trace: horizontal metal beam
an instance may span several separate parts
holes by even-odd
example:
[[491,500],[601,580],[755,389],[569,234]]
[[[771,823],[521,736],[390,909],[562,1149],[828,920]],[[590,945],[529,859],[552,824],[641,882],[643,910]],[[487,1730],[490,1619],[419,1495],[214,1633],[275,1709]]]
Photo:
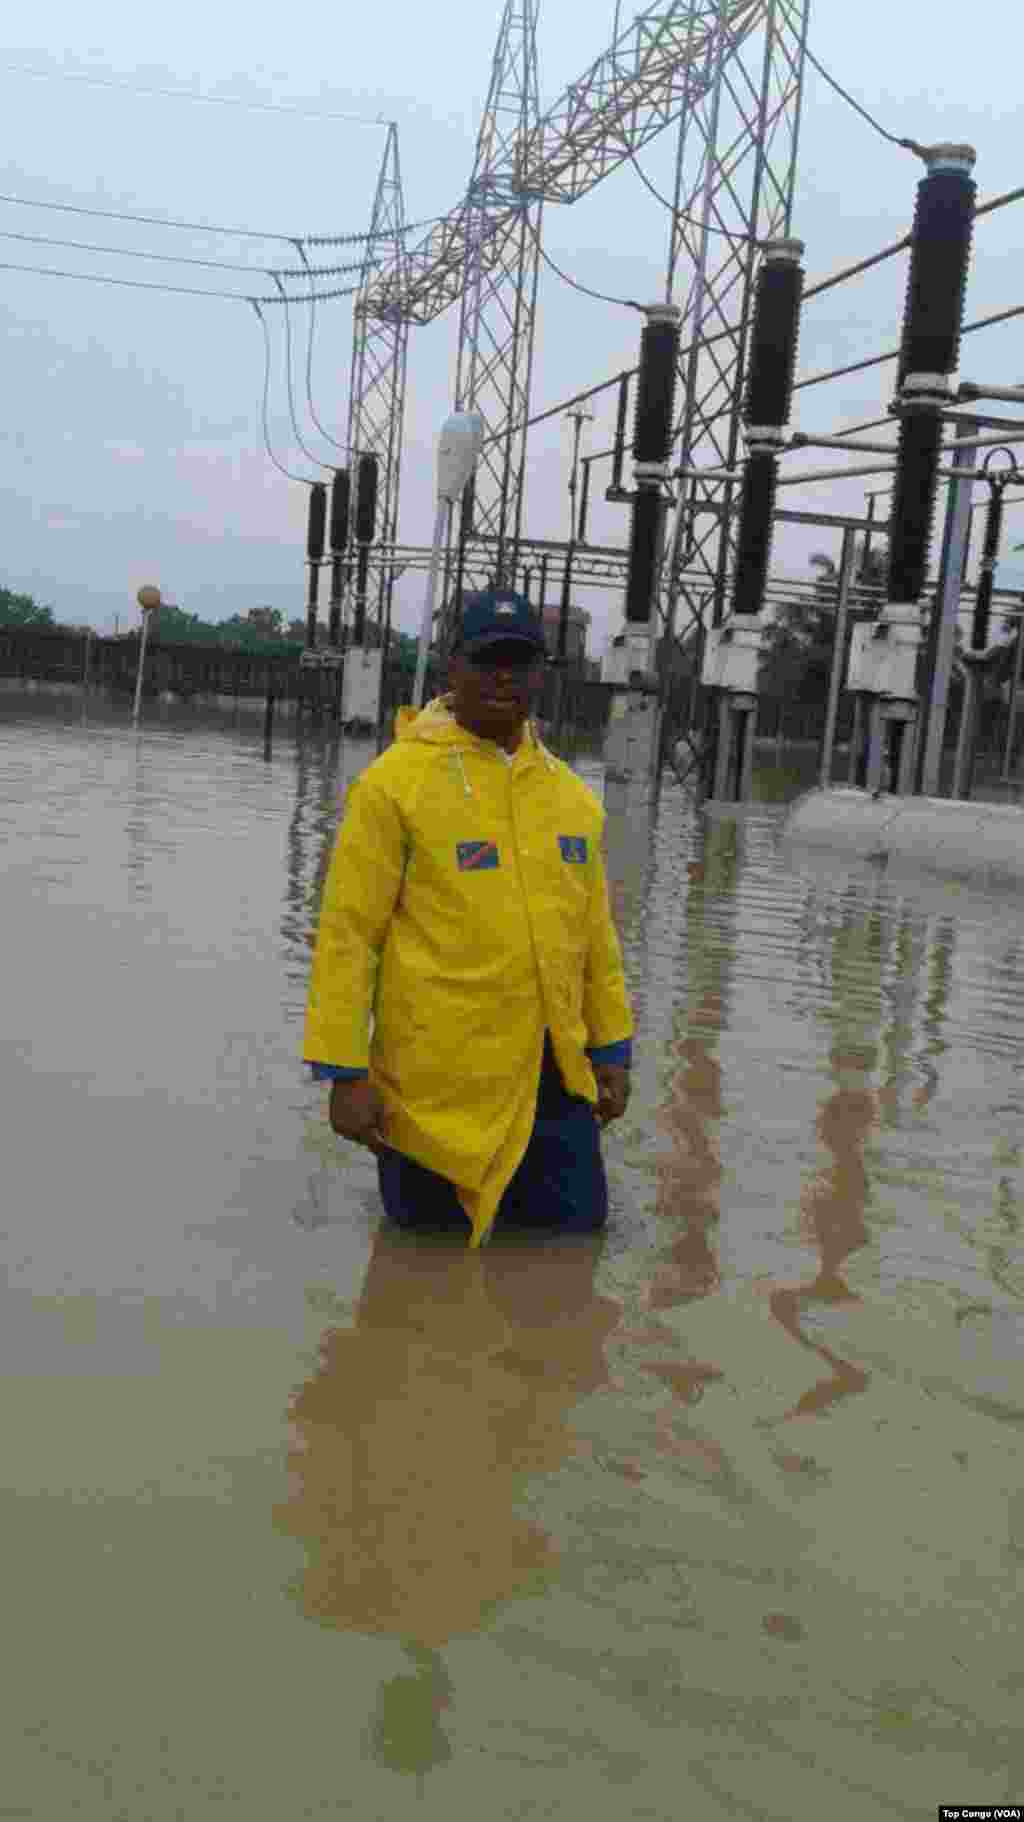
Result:
[[[708,54],[718,31],[723,0],[658,0],[636,16],[613,45],[571,85],[532,131],[511,137],[490,177],[488,195],[460,201],[413,250],[381,269],[368,285],[358,306],[379,319],[397,316],[423,325],[440,315],[462,294],[471,234],[478,231],[481,206],[487,216],[486,241],[480,252],[485,271],[496,266],[526,207],[545,201],[572,204],[637,153],[711,89],[715,79],[714,59]],[[765,18],[765,0],[724,0],[732,56]]]

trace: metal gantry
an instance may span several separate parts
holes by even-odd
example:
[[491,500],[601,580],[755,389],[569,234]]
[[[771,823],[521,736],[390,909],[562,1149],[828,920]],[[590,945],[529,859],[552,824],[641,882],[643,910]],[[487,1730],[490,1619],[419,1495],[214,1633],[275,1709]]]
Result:
[[[670,237],[669,274],[685,273],[679,468],[735,471],[741,452],[742,391],[759,244],[789,235],[792,222],[810,0],[763,0],[749,29],[738,39],[726,0],[691,0],[694,30],[702,34],[713,78],[680,120],[675,214]],[[674,634],[679,606],[685,611],[683,634],[704,623],[708,604],[713,625],[723,618],[733,550],[735,480],[681,480],[665,581],[664,609],[667,630]],[[684,562],[702,573],[699,587],[681,579]],[[713,501],[720,511],[699,515],[692,508]]]
[[[378,526],[381,543],[395,545],[397,537],[406,392],[409,316],[398,308],[382,311],[373,305],[373,284],[382,265],[401,273],[405,260],[406,217],[396,125],[389,126],[374,199],[369,235],[366,242],[359,293],[354,306],[348,425],[348,457],[354,481],[360,456],[371,454],[378,458]],[[381,570],[377,613],[382,616],[393,579]],[[357,510],[356,490],[352,487],[351,512]]]
[[[540,113],[536,36],[539,0],[505,0],[471,182],[464,198],[408,251],[395,234],[393,255],[379,264],[381,241],[370,247],[357,336],[368,342],[371,322],[390,329],[433,321],[458,301],[461,309],[456,382],[457,403],[484,415],[488,439],[476,478],[471,531],[489,544],[490,572],[503,581],[515,577],[522,533],[542,210],[545,203],[572,205],[678,121],[677,204],[670,239],[668,290],[681,277],[697,350],[686,358],[682,436],[688,461],[732,459],[736,449],[741,371],[755,253],[753,238],[783,231],[790,223],[808,0],[659,0],[644,8],[546,113]],[[712,579],[716,574],[716,517],[698,545]],[[400,401],[388,440],[401,448]]]

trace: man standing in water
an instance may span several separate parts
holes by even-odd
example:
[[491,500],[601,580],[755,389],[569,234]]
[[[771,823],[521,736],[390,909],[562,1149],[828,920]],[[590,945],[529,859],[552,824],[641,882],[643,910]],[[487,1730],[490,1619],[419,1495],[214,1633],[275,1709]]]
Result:
[[419,712],[401,711],[395,744],[355,779],[325,882],[302,1051],[316,1078],[332,1080],[330,1119],[336,1133],[375,1151],[385,1210],[402,1227],[462,1226],[477,1247],[499,1217],[569,1231],[595,1231],[607,1221],[607,1190],[599,1128],[624,1113],[629,1095],[632,1021],[619,944],[610,911],[602,851],[603,807],[586,785],[541,744],[528,717],[542,678],[544,636],[526,601],[507,590],[468,596],[450,672],[451,693]]

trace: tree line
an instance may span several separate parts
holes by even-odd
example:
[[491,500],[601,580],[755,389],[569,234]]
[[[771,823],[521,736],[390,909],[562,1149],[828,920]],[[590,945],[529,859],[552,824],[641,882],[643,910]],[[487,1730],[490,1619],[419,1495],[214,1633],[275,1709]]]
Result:
[[[173,604],[163,604],[157,611],[150,635],[163,645],[207,645],[224,651],[243,652],[258,656],[297,657],[306,646],[306,624],[304,620],[285,621],[281,611],[264,605],[218,622],[210,622]],[[29,595],[0,587],[0,627],[79,632],[81,628],[62,625],[56,618],[51,607],[39,603]],[[390,657],[403,670],[415,671],[417,643],[413,637],[392,628],[390,642]],[[377,621],[368,616],[366,627],[367,644],[374,648],[380,644],[380,630]],[[318,644],[324,642],[327,629],[320,625]]]

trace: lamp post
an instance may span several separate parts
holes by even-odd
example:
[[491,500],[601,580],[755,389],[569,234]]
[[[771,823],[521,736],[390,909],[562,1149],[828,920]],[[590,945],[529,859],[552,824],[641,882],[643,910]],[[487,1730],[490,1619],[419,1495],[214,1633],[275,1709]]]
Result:
[[150,620],[159,609],[162,598],[159,588],[151,585],[144,585],[138,590],[136,599],[142,615],[141,637],[132,720],[132,726],[138,728],[145,656]]
[[448,513],[472,476],[483,444],[485,427],[482,417],[477,412],[455,412],[448,417],[441,430],[437,453],[437,502],[432,549],[425,596],[413,693],[413,708],[420,709],[423,703],[427,661],[431,641],[438,579]]

